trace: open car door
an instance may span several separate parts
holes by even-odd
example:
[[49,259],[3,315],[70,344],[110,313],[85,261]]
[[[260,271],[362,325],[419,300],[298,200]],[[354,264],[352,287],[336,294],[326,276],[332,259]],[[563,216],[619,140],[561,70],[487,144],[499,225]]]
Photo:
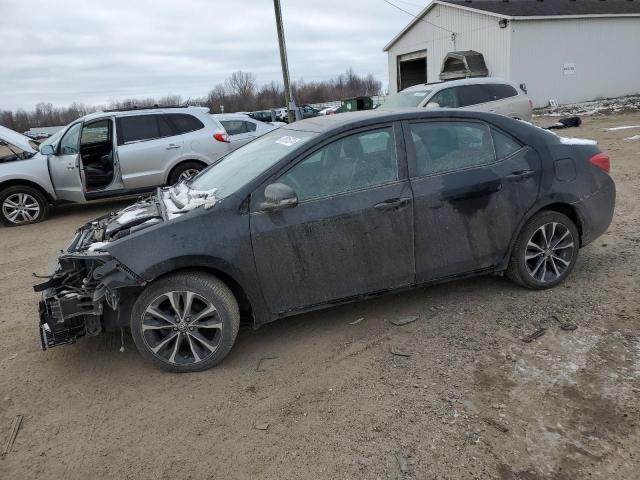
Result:
[[58,199],[74,202],[83,202],[85,199],[80,167],[80,136],[82,128],[82,122],[78,122],[69,127],[62,137],[54,153],[48,156],[48,164],[52,182]]

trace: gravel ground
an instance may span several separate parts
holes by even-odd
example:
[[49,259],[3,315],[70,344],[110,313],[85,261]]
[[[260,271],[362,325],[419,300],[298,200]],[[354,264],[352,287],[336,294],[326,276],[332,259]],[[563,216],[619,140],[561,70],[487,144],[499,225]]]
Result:
[[[16,414],[24,418],[11,452],[0,459],[0,479],[62,478],[173,479],[526,479],[636,479],[640,460],[640,337],[638,330],[640,245],[640,140],[629,140],[640,128],[608,131],[610,127],[640,125],[640,113],[586,117],[582,127],[561,132],[568,136],[595,138],[610,153],[619,194],[616,215],[608,233],[581,251],[577,266],[565,285],[545,292],[529,292],[500,277],[482,277],[385,297],[292,318],[256,330],[242,329],[234,350],[220,367],[199,374],[171,375],[156,370],[141,359],[127,333],[122,353],[120,334],[92,338],[42,353],[37,334],[37,295],[32,292],[32,272],[46,273],[78,224],[121,205],[123,201],[57,210],[49,221],[34,226],[0,230],[0,449],[4,446]],[[419,320],[404,326],[393,326],[388,320],[414,314]],[[546,334],[528,344],[520,339],[544,325]],[[562,330],[564,323],[576,324],[576,330]],[[538,124],[557,120],[540,117]]]

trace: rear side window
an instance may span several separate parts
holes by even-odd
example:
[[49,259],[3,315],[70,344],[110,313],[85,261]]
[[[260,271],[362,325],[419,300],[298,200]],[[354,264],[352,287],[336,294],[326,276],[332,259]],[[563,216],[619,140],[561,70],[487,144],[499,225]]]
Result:
[[121,117],[117,119],[118,139],[119,144],[155,139],[160,137],[158,119],[159,115],[142,115],[138,116],[133,116]]
[[458,87],[458,96],[460,104],[460,107],[463,107],[494,101],[489,91],[485,89],[485,85],[466,85],[464,86]]
[[428,103],[436,102],[441,108],[459,108],[459,103],[456,88],[448,88],[437,93],[430,99]]
[[474,122],[450,122],[426,122],[409,124],[416,157],[416,176],[428,175],[478,166],[491,163],[496,160],[491,134],[487,125]]
[[256,126],[254,123],[245,121],[237,120],[223,120],[221,122],[227,133],[231,136],[251,132],[256,130]]
[[492,129],[492,131],[496,155],[499,160],[508,157],[518,151],[522,148],[521,144],[511,137],[507,135],[496,130]]
[[192,115],[188,114],[178,113],[170,113],[165,115],[169,120],[174,127],[178,134],[182,134],[190,132],[199,130],[204,128],[204,124],[198,119]]
[[493,100],[499,100],[519,95],[515,88],[510,85],[504,84],[487,84],[482,86],[487,89],[491,96]]

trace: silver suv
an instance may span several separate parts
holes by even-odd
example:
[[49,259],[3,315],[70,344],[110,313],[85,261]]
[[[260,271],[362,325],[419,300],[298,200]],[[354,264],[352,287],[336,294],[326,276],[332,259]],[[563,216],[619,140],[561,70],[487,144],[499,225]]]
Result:
[[0,222],[10,226],[37,222],[46,218],[50,205],[65,202],[82,203],[99,199],[147,192],[163,185],[171,185],[191,176],[222,157],[232,150],[228,135],[220,122],[210,116],[206,108],[187,107],[183,108],[161,108],[98,112],[80,118],[40,145],[40,152],[29,151],[23,141],[23,148],[17,145],[16,134],[9,138],[0,131],[0,143],[15,146],[8,152],[19,151],[17,155],[9,154],[0,159]]
[[518,86],[512,82],[494,77],[481,77],[436,83],[415,85],[390,96],[380,108],[395,108],[414,107],[437,108],[457,108],[495,113],[527,121],[531,120],[533,104],[527,95],[524,85]]

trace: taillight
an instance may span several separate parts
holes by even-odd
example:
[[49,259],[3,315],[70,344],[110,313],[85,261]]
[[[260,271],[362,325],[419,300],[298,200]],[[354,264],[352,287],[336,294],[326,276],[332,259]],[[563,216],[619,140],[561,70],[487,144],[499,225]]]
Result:
[[531,99],[529,99],[528,102],[531,109],[533,109],[533,103]]
[[230,138],[228,134],[227,133],[223,133],[219,132],[217,134],[216,132],[213,136],[214,139],[220,142],[226,143],[230,143]]
[[605,172],[608,173],[610,172],[610,157],[604,153],[599,153],[590,158],[591,163]]

